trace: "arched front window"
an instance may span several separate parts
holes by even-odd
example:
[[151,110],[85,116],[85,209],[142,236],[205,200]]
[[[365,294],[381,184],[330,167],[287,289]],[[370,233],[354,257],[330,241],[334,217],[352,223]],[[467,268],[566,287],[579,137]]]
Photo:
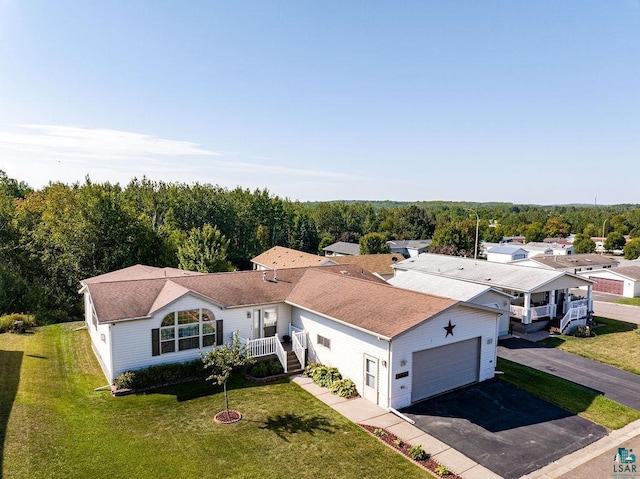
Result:
[[160,344],[159,353],[164,354],[174,352],[211,346],[216,344],[216,321],[214,313],[207,309],[193,309],[189,310],[178,311],[167,314],[163,319],[160,328],[159,340]]

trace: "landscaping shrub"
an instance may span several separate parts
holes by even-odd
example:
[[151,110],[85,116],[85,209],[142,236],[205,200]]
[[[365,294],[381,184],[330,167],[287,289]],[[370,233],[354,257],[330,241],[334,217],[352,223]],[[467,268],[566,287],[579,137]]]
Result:
[[36,320],[34,315],[16,313],[5,315],[0,317],[0,333],[8,332],[9,331],[13,331],[15,321],[23,321],[25,328],[31,328],[36,326]]
[[114,380],[114,385],[120,390],[119,384],[126,384],[125,389],[141,389],[160,385],[177,381],[184,379],[201,377],[205,374],[203,365],[201,360],[194,360],[183,363],[175,363],[152,366],[142,369],[123,373]]
[[418,444],[411,447],[408,451],[409,456],[414,460],[419,461],[425,460],[429,458],[427,454],[424,450],[422,446]]
[[249,374],[256,378],[263,378],[268,376],[272,376],[281,374],[285,371],[279,361],[275,360],[270,360],[272,361],[260,362],[256,364],[250,369]]
[[308,377],[313,378],[316,369],[320,367],[323,367],[322,364],[315,362],[311,362],[305,367],[304,374]]
[[592,332],[591,327],[587,326],[578,326],[574,332],[573,331],[573,336],[581,338],[587,338],[592,336]]
[[451,471],[449,469],[442,465],[438,465],[434,470],[435,473],[442,477],[443,477],[447,476],[451,474]]
[[131,389],[135,383],[135,372],[131,371],[128,371],[123,373],[114,379],[114,385],[118,390],[123,389]]
[[316,368],[312,376],[314,381],[320,386],[329,388],[334,381],[342,379],[341,375],[337,368],[333,367],[321,366]]
[[329,388],[330,392],[340,397],[349,398],[357,396],[358,394],[355,383],[351,379],[345,378],[347,379],[340,379],[333,382]]

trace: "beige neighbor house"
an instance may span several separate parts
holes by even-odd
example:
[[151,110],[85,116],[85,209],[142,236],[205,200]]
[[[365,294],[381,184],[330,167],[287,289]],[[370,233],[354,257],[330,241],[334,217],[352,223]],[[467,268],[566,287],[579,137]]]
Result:
[[[344,376],[353,380],[360,394],[374,403],[386,408],[400,408],[433,395],[494,377],[498,309],[394,287],[358,266],[346,265],[283,269],[276,271],[250,271],[210,274],[195,274],[178,270],[136,266],[82,281],[87,326],[94,351],[109,382],[123,372],[153,365],[198,359],[200,353],[227,342],[236,330],[254,357],[272,355],[278,358],[285,369],[303,367],[307,361],[318,361],[338,368]],[[281,343],[285,336],[290,336],[290,343]]]
[[350,264],[359,266],[376,275],[385,280],[394,276],[392,265],[400,261],[404,260],[404,255],[396,253],[382,254],[334,256],[327,257],[319,256],[296,250],[279,246],[275,246],[261,254],[251,260],[254,270],[266,270],[296,267],[319,266],[345,264]]
[[[539,268],[535,268],[442,255],[424,253],[417,257],[408,259],[394,265],[395,275],[399,276],[409,271],[414,271],[429,276],[429,280],[437,284],[442,278],[453,279],[488,286],[515,297],[511,302],[510,311],[511,317],[510,326],[514,331],[529,332],[540,330],[554,325],[564,333],[580,325],[584,325],[592,308],[592,280],[563,271],[555,271]],[[586,287],[586,298],[574,298],[571,293],[572,288]]]

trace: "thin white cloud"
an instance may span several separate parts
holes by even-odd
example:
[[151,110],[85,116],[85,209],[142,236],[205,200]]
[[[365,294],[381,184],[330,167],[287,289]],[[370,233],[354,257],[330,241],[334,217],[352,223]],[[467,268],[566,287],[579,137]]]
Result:
[[200,182],[205,181],[234,185],[242,185],[246,183],[261,183],[264,188],[274,184],[285,185],[295,182],[318,182],[343,184],[363,180],[363,176],[346,172],[309,169],[274,164],[274,160],[266,156],[251,156],[244,162],[240,153],[224,153],[208,149],[197,143],[166,139],[146,134],[109,129],[93,129],[71,126],[36,124],[22,124],[0,129],[0,169],[14,172],[17,178],[34,186],[44,185],[50,181],[79,182],[87,175],[96,180],[126,183],[134,177],[145,175],[168,181]]
[[197,143],[164,139],[152,135],[108,129],[92,129],[68,126],[31,124],[19,125],[23,131],[19,132],[0,131],[0,146],[23,152],[41,154],[45,153],[51,156],[63,156],[67,158],[72,158],[93,160],[99,157],[115,160],[138,160],[150,157],[163,156],[217,156],[221,154],[202,148]]

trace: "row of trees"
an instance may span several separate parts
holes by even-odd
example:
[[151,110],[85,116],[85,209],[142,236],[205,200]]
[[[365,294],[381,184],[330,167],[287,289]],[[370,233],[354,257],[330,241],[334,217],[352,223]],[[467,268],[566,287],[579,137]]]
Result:
[[433,239],[433,250],[450,254],[473,255],[477,212],[480,218],[479,239],[493,242],[510,235],[524,234],[528,240],[540,240],[548,236],[567,236],[570,232],[583,234],[585,238],[601,234],[606,219],[606,233],[640,235],[640,209],[630,204],[596,208],[584,206],[521,206],[509,204],[480,204],[435,202],[408,204],[385,202],[344,202],[300,203],[274,196],[267,190],[228,189],[212,185],[154,182],[147,179],[135,179],[124,187],[116,184],[86,182],[72,185],[52,183],[38,191],[0,171],[0,313],[18,311],[38,313],[42,318],[54,320],[80,316],[79,280],[138,263],[161,266],[174,266],[201,271],[224,271],[249,268],[251,258],[275,245],[316,253],[335,241],[360,242],[364,253],[384,250],[384,242],[389,239]]

